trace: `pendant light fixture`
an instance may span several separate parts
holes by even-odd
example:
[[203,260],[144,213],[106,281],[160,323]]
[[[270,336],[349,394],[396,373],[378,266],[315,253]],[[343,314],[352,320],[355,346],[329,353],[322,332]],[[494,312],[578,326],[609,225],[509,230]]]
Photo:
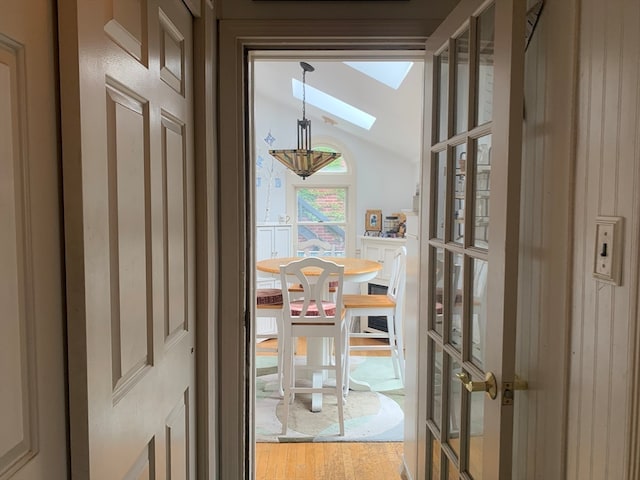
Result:
[[305,100],[306,73],[315,71],[314,67],[305,62],[299,62],[303,72],[302,78],[303,82],[302,89],[302,120],[297,120],[297,149],[291,149],[269,150],[269,153],[288,168],[298,175],[304,180],[309,176],[323,168],[337,158],[342,154],[335,152],[328,152],[311,149],[311,122],[306,117],[305,105]]

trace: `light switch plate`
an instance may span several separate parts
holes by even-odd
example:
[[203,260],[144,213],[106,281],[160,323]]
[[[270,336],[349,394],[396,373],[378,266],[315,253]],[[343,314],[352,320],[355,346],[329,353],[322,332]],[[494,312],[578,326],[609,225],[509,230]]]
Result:
[[596,218],[595,227],[595,241],[594,264],[593,276],[599,280],[608,282],[617,285],[621,284],[622,249],[623,221],[623,217],[610,217],[600,216]]

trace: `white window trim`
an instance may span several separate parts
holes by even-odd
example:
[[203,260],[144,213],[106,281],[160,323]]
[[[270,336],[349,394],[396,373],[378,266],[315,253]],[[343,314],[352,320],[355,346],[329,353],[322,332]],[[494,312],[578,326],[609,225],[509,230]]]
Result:
[[356,178],[354,166],[354,162],[348,160],[349,156],[343,150],[336,148],[337,151],[342,151],[347,167],[347,173],[325,173],[317,172],[304,180],[292,172],[288,170],[286,185],[287,185],[286,200],[287,212],[290,212],[290,219],[292,226],[292,234],[293,252],[297,251],[297,222],[296,187],[313,187],[318,188],[325,187],[329,187],[333,188],[342,187],[347,189],[347,213],[345,232],[345,256],[350,257],[354,257],[356,248],[356,190]]

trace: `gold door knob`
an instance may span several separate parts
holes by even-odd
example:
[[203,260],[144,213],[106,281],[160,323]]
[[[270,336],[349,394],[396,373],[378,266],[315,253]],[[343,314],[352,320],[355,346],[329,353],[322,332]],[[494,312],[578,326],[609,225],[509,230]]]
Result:
[[485,381],[480,381],[474,382],[466,372],[461,372],[456,374],[457,378],[460,380],[467,390],[471,392],[482,391],[486,392],[491,399],[495,399],[497,395],[497,382],[494,374],[490,372],[486,373]]

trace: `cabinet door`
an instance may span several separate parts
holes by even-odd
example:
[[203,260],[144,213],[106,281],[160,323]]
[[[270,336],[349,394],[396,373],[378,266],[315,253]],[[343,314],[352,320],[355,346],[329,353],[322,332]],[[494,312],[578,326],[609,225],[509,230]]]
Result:
[[291,226],[288,225],[284,226],[278,226],[274,227],[274,257],[290,257],[292,248],[291,245]]
[[256,227],[256,261],[271,258],[273,257],[273,253],[275,250],[274,242],[273,227],[268,226],[266,227]]

